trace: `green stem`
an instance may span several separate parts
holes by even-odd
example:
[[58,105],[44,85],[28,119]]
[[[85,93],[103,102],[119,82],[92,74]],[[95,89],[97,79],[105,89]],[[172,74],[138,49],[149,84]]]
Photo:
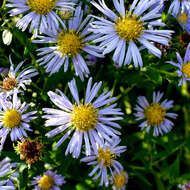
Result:
[[161,159],[157,160],[152,163],[152,166],[156,165],[160,162],[166,159],[171,155],[180,149],[182,148],[180,147],[183,147],[185,143],[184,141],[182,144],[181,144],[175,148],[168,154],[167,155],[162,157]]
[[173,73],[165,71],[166,70],[162,70],[155,68],[151,67],[147,67],[147,69],[148,69],[159,72],[160,73],[173,77],[178,77],[177,73]]

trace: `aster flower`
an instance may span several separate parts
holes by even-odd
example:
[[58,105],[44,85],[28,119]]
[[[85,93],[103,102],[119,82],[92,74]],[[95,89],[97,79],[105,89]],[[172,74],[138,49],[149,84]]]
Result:
[[105,139],[110,143],[113,141],[112,138],[118,138],[118,135],[121,133],[113,128],[115,127],[120,129],[120,125],[114,122],[123,118],[114,115],[122,115],[121,109],[115,108],[117,103],[107,106],[106,105],[111,103],[117,99],[115,97],[109,98],[112,93],[105,91],[98,97],[94,100],[101,86],[102,82],[96,83],[92,86],[92,77],[88,81],[86,93],[84,100],[79,101],[79,94],[77,88],[75,78],[69,83],[69,87],[72,95],[76,103],[72,104],[66,96],[62,92],[58,90],[59,95],[51,91],[48,94],[51,100],[60,109],[44,108],[43,111],[48,114],[42,117],[47,119],[45,125],[46,126],[59,126],[46,134],[47,137],[52,137],[64,131],[65,133],[55,146],[55,148],[59,146],[73,133],[72,137],[68,145],[65,153],[66,155],[70,152],[74,158],[78,158],[80,154],[82,146],[83,140],[84,138],[85,145],[85,149],[86,155],[91,155],[91,148],[90,143],[93,147],[97,143],[101,145],[104,145],[103,139]]
[[126,146],[118,146],[120,140],[117,139],[114,143],[110,144],[106,142],[105,143],[105,144],[101,146],[97,145],[97,147],[95,146],[93,146],[93,150],[91,155],[81,159],[81,162],[87,162],[88,165],[95,165],[94,169],[90,172],[89,176],[93,176],[96,172],[98,174],[92,178],[94,180],[100,177],[101,179],[100,183],[101,187],[104,183],[106,187],[107,186],[109,185],[108,174],[109,170],[113,176],[113,174],[112,169],[114,168],[117,173],[120,174],[123,169],[122,165],[115,159],[118,157],[120,157],[120,154],[126,151]]
[[183,60],[178,52],[176,52],[176,56],[177,56],[178,63],[175,63],[171,61],[167,61],[167,63],[169,63],[177,67],[178,68],[180,69],[177,71],[178,75],[178,77],[182,78],[181,79],[179,83],[179,86],[181,86],[181,85],[186,83],[186,81],[190,81],[190,42],[188,46],[189,47],[187,47],[184,59],[184,62]]
[[63,176],[56,174],[57,173],[50,170],[49,170],[45,172],[43,176],[38,176],[33,178],[35,179],[32,181],[32,185],[36,185],[35,186],[34,190],[60,190],[59,186],[62,186],[65,182],[65,178]]
[[62,10],[73,9],[73,5],[75,5],[69,0],[16,0],[18,1],[12,0],[7,0],[7,2],[9,2],[6,6],[11,8],[10,12],[9,10],[10,16],[20,15],[18,14],[24,14],[25,16],[18,21],[16,25],[20,30],[21,28],[24,32],[29,25],[30,25],[30,27],[29,31],[32,32],[32,30],[35,30],[35,36],[37,33],[39,28],[39,32],[42,33],[47,30],[50,30],[55,33],[58,28],[60,23],[65,27],[64,23],[62,21],[58,15],[56,14],[56,10]]
[[3,190],[14,190],[16,189],[14,185],[14,183],[15,179],[13,178],[17,177],[18,173],[11,168],[13,168],[17,165],[13,163],[10,163],[10,159],[6,157],[6,158],[3,159],[0,163],[0,177],[5,179],[0,180],[0,189]]
[[178,185],[178,189],[179,188],[182,190],[189,190],[190,188],[190,182],[187,182],[187,183],[183,185],[181,184]]
[[173,122],[168,119],[169,118],[171,118],[176,119],[177,115],[178,114],[167,112],[167,110],[173,107],[173,100],[168,101],[167,99],[160,103],[161,98],[163,97],[163,93],[157,92],[153,92],[153,101],[150,105],[145,96],[139,96],[138,99],[138,105],[136,105],[135,110],[138,112],[134,114],[137,117],[136,120],[145,120],[139,126],[141,129],[142,131],[145,127],[147,133],[148,132],[149,132],[152,127],[153,129],[153,135],[155,136],[159,136],[159,134],[163,135],[163,132],[167,133],[171,130],[173,125],[174,125]]
[[126,185],[128,182],[128,174],[124,171],[120,171],[120,173],[117,173],[116,171],[113,173],[113,177],[112,175],[111,179],[113,186],[112,185],[113,190],[124,190],[126,189]]
[[8,101],[1,97],[0,98],[0,133],[1,143],[4,143],[5,140],[7,135],[10,133],[10,136],[12,141],[16,141],[18,139],[22,140],[22,138],[27,136],[25,130],[30,131],[32,131],[29,124],[30,120],[37,118],[33,115],[37,112],[35,111],[25,113],[29,105],[26,105],[26,103],[21,104],[21,101],[18,99],[17,94],[15,91],[13,95],[12,101]]
[[113,0],[114,6],[118,13],[118,17],[114,12],[108,8],[103,0],[98,0],[99,4],[92,0],[92,4],[104,14],[108,18],[107,20],[101,17],[93,16],[98,20],[93,22],[92,23],[92,27],[90,30],[97,34],[102,35],[93,41],[96,43],[101,41],[100,46],[102,49],[104,55],[114,51],[113,58],[112,58],[114,62],[119,63],[119,66],[125,65],[129,65],[132,59],[135,67],[143,67],[143,63],[140,52],[136,44],[139,42],[153,54],[158,57],[161,57],[161,51],[150,42],[157,42],[164,45],[168,45],[169,39],[173,31],[169,30],[147,29],[146,26],[149,25],[153,27],[158,26],[162,26],[166,25],[158,20],[162,16],[159,12],[163,5],[159,4],[149,12],[145,13],[147,10],[161,0],[134,0],[133,4],[131,5],[130,10],[126,12],[124,5],[124,0]]
[[83,16],[83,12],[80,6],[75,9],[74,17],[70,18],[69,23],[68,29],[61,29],[57,30],[55,34],[48,32],[44,33],[48,36],[38,36],[39,39],[32,41],[35,43],[53,43],[55,46],[48,47],[44,47],[37,50],[39,52],[38,55],[44,56],[36,61],[41,65],[45,65],[46,71],[52,74],[59,71],[62,65],[64,65],[64,72],[66,72],[68,68],[69,61],[72,60],[76,74],[83,80],[83,75],[89,75],[89,70],[82,55],[85,53],[93,55],[97,57],[103,57],[99,48],[95,46],[90,44],[90,41],[96,38],[97,35],[92,35],[92,33],[88,31],[89,25],[91,20],[88,15],[84,21],[82,21]]
[[26,89],[25,85],[30,83],[31,81],[31,77],[33,77],[37,75],[38,73],[35,68],[32,68],[31,66],[24,69],[20,72],[18,72],[19,70],[22,66],[24,62],[24,61],[19,63],[15,69],[14,68],[14,64],[13,64],[10,56],[9,55],[10,64],[10,68],[7,74],[7,75],[1,83],[0,81],[0,92],[2,92],[2,94],[6,94],[8,96],[11,94],[13,94],[13,91],[17,90],[17,91],[21,89],[26,90]]
[[170,12],[173,16],[174,14],[176,17],[179,12],[183,13],[185,10],[185,9],[189,11],[188,12],[190,11],[190,1],[188,0],[173,0],[173,1],[170,6],[168,12],[169,14]]
[[[183,29],[184,30],[186,30],[190,35],[190,14],[189,15],[187,10],[182,13],[181,12],[176,16],[174,15]],[[188,11],[190,12],[190,10]]]

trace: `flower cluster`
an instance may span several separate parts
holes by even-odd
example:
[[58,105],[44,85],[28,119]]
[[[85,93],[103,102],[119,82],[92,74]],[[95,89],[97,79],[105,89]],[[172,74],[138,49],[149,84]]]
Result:
[[[28,28],[29,32],[33,34],[31,43],[38,47],[36,65],[44,67],[46,72],[52,75],[60,71],[64,75],[73,71],[83,84],[91,74],[90,66],[96,64],[108,55],[117,67],[125,66],[126,69],[131,68],[138,70],[146,70],[144,56],[144,52],[156,59],[162,59],[162,50],[158,47],[169,47],[175,32],[166,28],[166,24],[161,20],[164,9],[164,0],[134,0],[130,6],[123,0],[110,0],[110,5],[113,4],[114,9],[109,8],[104,0],[90,1],[91,5],[100,15],[88,14],[88,6],[79,1],[63,0],[7,0],[6,6],[9,10],[10,16],[20,16],[15,26],[24,32]],[[47,92],[50,102],[49,106],[43,106],[40,111],[45,122],[45,137],[54,138],[56,142],[53,148],[55,151],[66,143],[65,157],[69,155],[93,167],[89,175],[94,180],[99,179],[99,186],[112,184],[113,190],[124,190],[128,181],[128,175],[124,167],[119,160],[122,153],[126,152],[128,146],[122,145],[121,123],[126,118],[124,112],[116,102],[117,98],[113,96],[113,89],[109,90],[105,88],[102,81],[93,83],[93,77],[89,77],[85,90],[81,90],[75,78],[68,82],[69,94],[68,90],[52,89]],[[22,101],[28,85],[32,82],[31,78],[36,77],[39,71],[31,66],[25,67],[24,61],[20,62],[16,67],[9,56],[10,69],[0,68],[3,79],[0,83],[0,151],[2,151],[6,140],[10,137],[11,141],[20,141],[15,148],[21,159],[30,165],[39,160],[43,160],[43,142],[38,140],[30,140],[27,133],[39,134],[39,131],[33,133],[33,120],[38,117],[38,112],[28,108],[30,104]],[[164,93],[154,91],[150,103],[145,96],[138,96],[133,118],[135,123],[142,121],[139,125],[140,129],[146,132],[152,132],[154,136],[163,135],[171,130],[178,115],[167,110],[174,108],[174,100],[161,100]],[[34,177],[31,183],[35,190],[59,190],[65,182],[65,177],[49,169],[41,176]],[[178,20],[183,29],[190,33],[190,0],[172,0],[168,12]],[[165,65],[178,67],[177,74],[180,79],[179,86],[183,85],[190,80],[190,42],[187,47],[184,59],[176,52],[178,63],[173,62],[173,60],[167,61]],[[9,160],[5,158],[0,164],[0,177],[5,176],[6,180],[0,182],[0,188],[5,189],[15,189],[13,177],[15,173]],[[178,186],[182,189],[190,189],[189,184]]]

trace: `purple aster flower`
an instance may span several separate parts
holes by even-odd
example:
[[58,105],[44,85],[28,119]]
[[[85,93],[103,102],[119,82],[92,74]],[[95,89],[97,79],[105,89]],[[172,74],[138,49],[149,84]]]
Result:
[[35,179],[32,181],[32,185],[36,185],[35,186],[34,190],[62,190],[59,187],[63,185],[65,182],[65,178],[63,176],[56,174],[57,173],[50,170],[49,170],[45,172],[43,176],[38,176],[33,178]]
[[168,13],[172,13],[170,14],[177,16],[180,11],[182,13],[186,10],[188,10],[189,13],[190,9],[190,1],[188,0],[173,0],[173,1],[170,6],[168,12]]
[[90,16],[88,16],[82,21],[83,16],[83,12],[80,6],[75,9],[74,17],[71,17],[68,23],[68,29],[59,28],[54,35],[52,32],[48,32],[44,33],[48,36],[38,36],[38,40],[33,40],[34,43],[53,43],[54,45],[50,47],[44,47],[37,50],[39,56],[43,57],[36,61],[41,65],[45,65],[46,71],[52,74],[59,71],[59,70],[63,64],[65,73],[68,68],[69,62],[71,59],[76,73],[82,80],[84,79],[83,75],[88,76],[89,70],[85,61],[82,54],[90,54],[97,57],[104,57],[100,52],[102,51],[96,46],[89,43],[97,37],[97,35],[93,35],[88,29],[91,21]]
[[16,178],[18,174],[19,173],[12,169],[16,167],[16,164],[12,163],[10,163],[11,160],[7,157],[3,159],[0,163],[0,176],[1,178],[5,177],[5,179],[0,180],[0,189],[3,190],[14,190],[16,189],[14,184],[15,178],[15,176]]
[[138,105],[136,105],[135,110],[138,112],[134,114],[137,117],[136,120],[145,120],[138,126],[142,129],[140,130],[146,129],[146,132],[149,132],[153,127],[153,135],[155,136],[159,136],[159,134],[163,135],[163,132],[167,133],[171,130],[173,125],[174,125],[173,122],[168,119],[169,118],[171,118],[176,119],[177,115],[178,114],[167,112],[167,110],[173,107],[173,100],[168,101],[167,99],[160,103],[160,101],[164,94],[159,92],[153,92],[153,101],[150,105],[145,96],[139,96],[138,99]]
[[99,97],[95,98],[101,86],[102,82],[96,83],[92,86],[92,78],[90,78],[87,85],[86,93],[85,98],[80,101],[75,79],[69,82],[69,88],[74,99],[76,103],[72,105],[71,101],[60,91],[58,89],[59,95],[51,91],[48,94],[51,100],[60,109],[44,108],[43,111],[48,114],[42,117],[47,119],[45,125],[46,126],[57,126],[56,128],[46,134],[47,137],[52,137],[60,133],[65,132],[63,136],[57,143],[55,146],[56,147],[60,146],[73,132],[73,134],[67,147],[65,154],[72,153],[73,158],[78,158],[80,154],[82,146],[84,140],[85,145],[85,149],[86,155],[91,155],[91,148],[90,143],[93,147],[97,143],[103,146],[104,142],[103,141],[105,138],[108,142],[113,143],[113,138],[117,138],[121,133],[113,128],[120,128],[120,125],[114,122],[123,118],[116,115],[123,115],[120,108],[115,108],[117,104],[110,104],[117,99],[114,97],[109,98],[113,93],[105,91]]
[[190,182],[187,182],[187,183],[183,185],[181,184],[178,185],[178,187],[182,190],[189,190],[190,188]]
[[[180,12],[176,17],[174,14],[174,18],[175,16],[176,18],[183,29],[184,30],[186,30],[190,35],[190,13],[188,13],[189,12],[185,9],[186,10],[182,13]],[[190,12],[190,10],[188,11]]]
[[177,71],[178,75],[178,77],[182,78],[181,79],[179,83],[179,86],[181,86],[181,85],[186,83],[186,81],[190,81],[190,43],[189,43],[187,48],[186,51],[184,59],[184,62],[183,60],[178,52],[176,52],[176,56],[177,56],[178,63],[175,63],[171,61],[167,61],[167,63],[169,63],[177,67],[178,68],[180,69]]
[[29,25],[30,25],[30,27],[29,31],[32,32],[32,30],[35,30],[35,35],[37,35],[38,29],[41,34],[47,30],[50,30],[55,33],[58,28],[60,23],[65,27],[64,23],[62,21],[58,15],[56,14],[56,10],[62,10],[73,9],[73,7],[74,3],[73,3],[69,0],[15,0],[7,0],[7,2],[9,2],[6,6],[11,8],[10,12],[9,10],[10,16],[20,15],[18,14],[24,14],[25,16],[18,21],[16,25],[20,30],[21,28],[24,32]]
[[126,185],[128,182],[128,176],[127,172],[123,171],[119,171],[121,172],[119,173],[115,171],[113,174],[113,176],[111,178],[111,183],[113,184],[112,188],[114,189],[112,190],[126,190]]
[[115,159],[118,157],[120,157],[120,154],[126,151],[126,146],[118,146],[118,145],[120,141],[118,138],[113,144],[106,143],[101,146],[93,146],[93,150],[90,156],[84,157],[86,158],[81,159],[81,162],[87,162],[88,165],[95,165],[94,169],[90,172],[89,176],[93,176],[96,172],[98,174],[94,176],[93,179],[94,180],[100,177],[101,179],[100,183],[101,187],[104,183],[106,187],[107,186],[109,185],[108,174],[109,170],[112,176],[113,176],[112,168],[113,169],[119,174],[121,174],[121,171],[123,171],[123,166]]
[[119,63],[119,66],[125,65],[129,65],[132,59],[135,67],[143,67],[143,62],[141,56],[140,51],[136,44],[140,43],[146,48],[153,54],[158,57],[161,57],[161,51],[150,42],[156,42],[167,46],[170,38],[173,31],[169,30],[149,29],[147,25],[154,27],[164,26],[165,24],[159,21],[161,15],[159,12],[163,5],[159,3],[156,7],[149,11],[152,6],[157,2],[160,2],[160,0],[135,0],[132,4],[128,12],[126,12],[124,4],[124,0],[113,0],[114,6],[118,13],[117,15],[110,9],[105,4],[104,0],[98,0],[99,4],[92,0],[92,4],[104,14],[107,18],[93,16],[98,20],[93,22],[90,30],[96,34],[101,36],[94,40],[95,43],[100,42],[100,46],[102,50],[104,55],[114,51],[113,58],[112,58],[114,62]]
[[37,118],[33,115],[37,112],[35,111],[25,113],[29,105],[26,105],[26,103],[21,104],[21,101],[18,99],[17,94],[15,91],[12,98],[12,101],[8,101],[1,97],[0,98],[0,132],[1,146],[1,150],[8,134],[10,133],[10,136],[12,141],[16,141],[18,139],[22,140],[23,137],[27,137],[25,130],[30,131],[32,131],[29,124],[30,120]]
[[19,63],[16,68],[14,68],[14,64],[12,63],[11,56],[9,56],[10,64],[10,68],[7,74],[7,77],[5,77],[0,86],[0,93],[8,96],[14,93],[12,92],[16,90],[19,92],[20,92],[20,89],[26,90],[26,89],[25,85],[31,83],[31,77],[33,77],[37,75],[38,73],[36,69],[31,67],[31,66],[24,69],[20,72],[19,71],[19,70],[22,66],[24,62],[24,61]]

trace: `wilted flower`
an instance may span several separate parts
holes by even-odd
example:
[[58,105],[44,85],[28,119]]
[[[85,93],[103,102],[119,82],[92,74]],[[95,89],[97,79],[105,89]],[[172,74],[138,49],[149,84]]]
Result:
[[45,172],[43,176],[38,176],[33,178],[35,179],[32,181],[32,185],[35,185],[35,190],[60,190],[59,186],[62,186],[65,182],[65,178],[63,176],[56,174],[57,173],[49,170]]
[[27,136],[25,130],[30,131],[32,131],[29,124],[30,120],[37,118],[33,115],[37,112],[35,111],[25,113],[29,105],[26,105],[26,103],[21,104],[21,101],[18,99],[17,94],[15,91],[13,95],[12,101],[8,101],[1,97],[0,98],[0,137],[3,143],[5,143],[4,142],[6,138],[10,131],[10,136],[12,141],[16,141],[18,139],[22,140],[22,138]]
[[[117,99],[115,97],[109,98],[112,93],[105,91],[98,97],[93,101],[99,90],[101,86],[102,82],[96,83],[92,86],[92,78],[90,78],[87,85],[86,94],[84,99],[80,101],[75,79],[74,79],[69,83],[69,87],[72,95],[76,103],[72,104],[68,99],[62,92],[58,90],[59,95],[51,91],[47,93],[54,104],[60,108],[59,110],[50,108],[43,108],[43,111],[48,114],[42,117],[47,119],[45,126],[59,126],[46,134],[47,137],[52,137],[64,131],[67,131],[61,139],[57,143],[55,146],[56,147],[60,146],[67,138],[69,136],[74,132],[65,152],[66,156],[70,152],[74,157],[78,158],[80,154],[83,140],[84,138],[86,155],[91,155],[91,148],[90,143],[93,147],[97,143],[103,146],[103,138],[112,143],[112,138],[118,138],[119,132],[112,127],[120,128],[120,125],[114,122],[118,120],[122,120],[122,118],[114,115],[123,115],[120,108],[115,108],[117,104],[110,104]],[[106,105],[109,104],[109,106]]]
[[167,133],[171,130],[173,125],[174,125],[173,122],[166,118],[171,118],[175,119],[177,116],[177,114],[173,113],[167,112],[167,110],[173,107],[173,100],[168,101],[167,99],[160,103],[160,101],[164,94],[159,92],[153,92],[153,101],[150,105],[148,102],[145,96],[139,96],[138,99],[138,105],[136,105],[135,110],[138,112],[134,114],[137,117],[136,120],[146,120],[139,125],[142,131],[145,127],[147,133],[148,132],[153,128],[153,135],[155,136],[159,136],[159,134],[163,135],[163,132]]
[[42,144],[38,139],[34,140],[32,140],[24,138],[23,140],[22,138],[22,142],[18,142],[18,144],[15,148],[15,149],[20,155],[20,159],[24,160],[25,159],[26,159],[26,163],[28,164],[32,164],[38,160],[39,160],[42,153]]
[[11,17],[20,14],[25,14],[25,16],[18,21],[16,25],[20,30],[21,28],[24,32],[29,25],[30,25],[30,27],[29,31],[32,32],[33,28],[35,31],[35,36],[37,33],[39,28],[39,32],[42,33],[46,31],[46,30],[50,30],[55,33],[58,28],[60,23],[65,27],[64,23],[62,21],[55,11],[58,10],[62,10],[73,9],[73,5],[75,5],[69,0],[15,0],[7,0],[7,2],[10,2],[5,6],[13,8],[9,11]]
[[94,180],[100,177],[101,179],[100,183],[101,187],[104,183],[107,187],[109,183],[108,176],[108,172],[111,171],[112,176],[113,174],[112,169],[114,168],[117,173],[120,174],[123,169],[122,165],[115,159],[118,157],[120,157],[120,154],[126,151],[126,146],[118,146],[120,140],[117,139],[113,144],[105,143],[104,145],[100,146],[93,146],[93,150],[90,156],[84,157],[86,158],[81,159],[81,162],[87,162],[88,165],[96,165],[89,175],[89,176],[93,176],[97,171],[97,175],[94,177],[93,178]]
[[176,56],[177,56],[178,63],[175,63],[171,61],[167,61],[167,63],[169,63],[177,67],[178,68],[180,69],[177,71],[178,75],[178,77],[182,78],[181,79],[179,83],[179,86],[181,86],[181,85],[186,83],[186,81],[190,81],[190,42],[189,45],[187,47],[184,59],[184,62],[183,60],[178,52],[176,52]]
[[68,25],[68,29],[64,29],[60,28],[54,34],[51,32],[45,32],[46,36],[38,36],[39,39],[32,41],[35,43],[49,43],[54,44],[54,46],[48,47],[44,47],[37,50],[39,51],[38,55],[42,55],[43,57],[36,61],[41,65],[45,65],[46,71],[52,74],[59,71],[62,65],[64,65],[64,72],[67,71],[70,60],[72,60],[76,74],[83,80],[83,75],[88,76],[89,70],[83,57],[82,54],[86,53],[93,55],[97,57],[104,57],[100,52],[101,52],[100,48],[96,46],[90,44],[90,41],[96,38],[96,35],[94,35],[88,30],[91,20],[89,15],[83,22],[82,20],[83,16],[83,12],[80,6],[76,8],[74,16],[70,18]]
[[155,26],[164,26],[165,24],[158,20],[162,16],[159,12],[163,5],[159,4],[149,12],[145,14],[145,12],[157,2],[160,2],[160,0],[156,0],[152,1],[148,0],[135,0],[131,6],[129,11],[126,12],[123,0],[119,1],[117,0],[113,0],[115,8],[119,14],[118,16],[111,10],[106,6],[104,0],[99,0],[99,4],[92,0],[92,4],[104,14],[108,19],[102,17],[98,17],[94,16],[98,21],[92,22],[92,26],[91,31],[100,36],[94,40],[95,43],[100,42],[100,46],[104,54],[114,51],[113,57],[113,61],[120,64],[119,66],[130,64],[132,59],[135,67],[143,67],[143,62],[141,56],[140,51],[136,44],[140,43],[146,48],[153,54],[158,57],[161,57],[161,51],[150,42],[157,42],[167,46],[170,38],[173,31],[169,30],[148,29],[146,25]]

